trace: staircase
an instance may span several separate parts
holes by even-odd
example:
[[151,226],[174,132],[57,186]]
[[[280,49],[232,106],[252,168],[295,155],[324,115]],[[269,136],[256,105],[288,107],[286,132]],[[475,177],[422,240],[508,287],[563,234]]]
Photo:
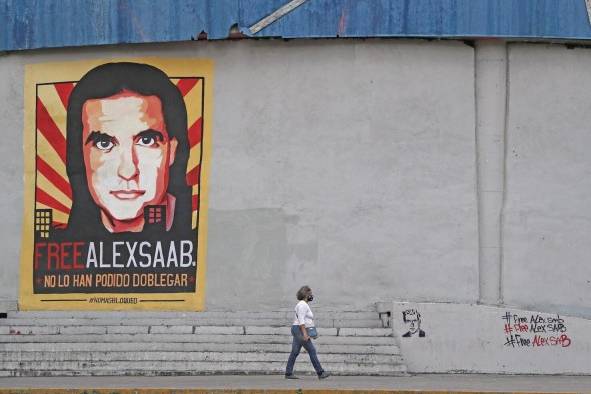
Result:
[[[285,310],[272,312],[229,312],[215,311],[187,313],[179,312],[9,312],[6,318],[0,320],[0,376],[31,376],[134,375],[139,376],[225,374],[283,374],[291,346],[290,326],[294,312]],[[316,321],[320,337],[315,342],[323,368],[334,375],[398,375],[406,373],[406,369],[391,328],[383,328],[377,311],[338,311],[315,308]],[[307,354],[303,348],[294,368],[296,373],[305,374],[314,372]]]

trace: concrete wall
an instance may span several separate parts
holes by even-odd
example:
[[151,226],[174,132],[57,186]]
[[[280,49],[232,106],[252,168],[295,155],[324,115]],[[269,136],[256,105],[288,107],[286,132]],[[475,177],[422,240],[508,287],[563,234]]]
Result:
[[0,127],[8,134],[0,150],[6,164],[0,170],[0,183],[5,187],[2,195],[0,300],[15,300],[17,294],[22,186],[23,65],[28,63],[96,58],[147,56],[212,58],[215,62],[214,116],[208,247],[207,308],[221,309],[268,308],[291,307],[297,287],[305,283],[312,285],[321,306],[362,307],[381,300],[399,300],[527,305],[549,312],[569,311],[590,317],[591,311],[584,306],[591,292],[591,267],[586,261],[591,242],[587,242],[590,211],[588,206],[590,161],[586,156],[588,117],[589,49],[567,50],[564,46],[479,44],[474,48],[462,43],[387,40],[335,41],[241,41],[54,50],[7,54],[0,57]]
[[[477,296],[476,201],[474,193],[474,109],[472,71],[473,49],[458,43],[441,44],[376,42],[336,43],[293,42],[238,46],[232,51],[213,50],[202,54],[216,59],[216,101],[210,204],[208,306],[250,306],[253,297],[260,303],[291,304],[298,286],[304,282],[315,288],[320,304],[362,305],[381,299],[413,297],[454,301],[474,300]],[[447,291],[448,276],[467,284],[453,292]]]
[[0,211],[2,215],[0,222],[0,250],[2,250],[0,261],[0,309],[5,311],[14,308],[17,300],[19,275],[21,223],[23,208],[22,200],[23,196],[23,140],[22,136],[23,124],[23,69],[22,62],[16,56],[0,56],[0,103],[0,128],[4,137],[4,143],[0,144],[0,157],[4,158],[4,165],[0,166],[0,183],[2,187],[0,202]]
[[[392,325],[409,372],[469,373],[550,374],[591,374],[589,355],[591,351],[591,320],[564,315],[546,314],[527,310],[477,305],[430,303],[393,303]],[[424,332],[424,336],[413,335],[404,337],[410,326],[410,322],[403,322],[403,311],[414,310],[419,311],[421,319],[420,330]]]
[[[21,135],[23,65],[27,63],[95,57],[152,56],[203,57],[215,60],[216,72],[208,248],[207,308],[233,309],[251,307],[254,299],[261,308],[291,305],[296,289],[305,282],[314,287],[321,305],[367,305],[378,300],[414,296],[420,299],[441,299],[449,301],[469,301],[477,298],[477,248],[474,147],[473,50],[462,43],[389,42],[385,41],[357,42],[269,42],[201,43],[189,45],[49,51],[3,56],[0,61],[10,72],[3,75],[1,84],[9,116],[2,118],[3,129]],[[19,233],[13,229],[19,222],[21,207],[2,201],[11,208],[4,211],[10,218],[3,222],[2,247],[10,250],[2,264],[10,274],[2,277],[2,298],[15,298]],[[21,140],[12,141],[5,154],[15,168],[3,169],[2,182],[21,193]],[[448,276],[467,285],[449,292]]]
[[509,304],[530,306],[535,309],[556,310],[591,317],[591,265],[588,260],[591,253],[591,160],[588,150],[591,145],[591,72],[589,66],[591,59],[591,49],[568,50],[561,46],[537,45],[513,45],[510,52],[510,111],[507,124],[506,192],[504,230],[503,288],[505,301]]

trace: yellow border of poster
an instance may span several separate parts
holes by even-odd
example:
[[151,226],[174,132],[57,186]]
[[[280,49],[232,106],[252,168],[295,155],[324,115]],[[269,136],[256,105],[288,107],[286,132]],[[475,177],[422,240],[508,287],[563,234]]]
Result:
[[[152,310],[199,311],[205,309],[206,276],[208,185],[210,165],[214,65],[212,60],[206,59],[145,57],[139,58],[98,59],[78,61],[35,64],[25,65],[24,105],[24,204],[20,267],[19,310]],[[34,246],[34,235],[33,220],[35,200],[35,163],[36,85],[41,83],[78,80],[90,69],[102,64],[122,61],[144,63],[157,67],[170,76],[179,76],[203,77],[205,82],[202,141],[201,174],[199,190],[199,212],[196,293],[133,293],[133,297],[146,301],[133,304],[119,303],[106,304],[77,301],[60,302],[60,300],[76,298],[89,298],[94,296],[109,297],[130,297],[125,293],[91,293],[33,294],[33,270],[31,257]],[[166,302],[183,297],[184,302]]]

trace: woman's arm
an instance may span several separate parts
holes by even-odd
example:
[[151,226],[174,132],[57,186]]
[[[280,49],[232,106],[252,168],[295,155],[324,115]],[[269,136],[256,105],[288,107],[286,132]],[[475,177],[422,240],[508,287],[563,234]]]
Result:
[[308,341],[310,338],[307,333],[307,331],[304,324],[303,324],[299,326],[302,333],[304,342],[305,341]]

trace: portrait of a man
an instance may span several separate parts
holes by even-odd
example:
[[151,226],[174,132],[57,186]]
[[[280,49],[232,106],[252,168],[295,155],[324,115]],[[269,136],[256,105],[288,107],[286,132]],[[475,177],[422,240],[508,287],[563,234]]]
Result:
[[421,328],[421,316],[419,312],[415,309],[409,309],[402,312],[403,318],[404,323],[408,325],[408,331],[401,336],[407,338],[412,336],[425,337],[425,332]]
[[73,61],[29,64],[25,68],[25,120],[23,142],[26,154],[24,177],[25,182],[22,272],[22,301],[30,307],[49,305],[66,310],[200,310],[204,308],[206,260],[207,199],[212,108],[214,64],[210,59],[144,57],[129,59],[80,59]]
[[153,66],[137,63],[107,63],[94,68],[84,75],[76,85],[70,97],[67,114],[67,173],[72,186],[73,200],[68,229],[87,229],[101,227],[109,233],[140,232],[144,230],[146,218],[145,212],[147,207],[158,207],[164,219],[166,232],[178,228],[190,229],[191,190],[186,181],[186,171],[189,152],[187,133],[187,113],[181,92],[169,79],[165,73]]

